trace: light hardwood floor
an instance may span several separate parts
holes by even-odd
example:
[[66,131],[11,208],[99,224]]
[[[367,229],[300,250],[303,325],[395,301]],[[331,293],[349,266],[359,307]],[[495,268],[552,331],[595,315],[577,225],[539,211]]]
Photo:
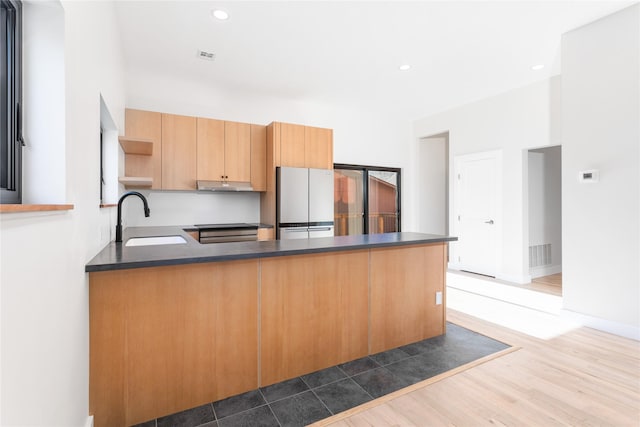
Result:
[[526,285],[522,285],[523,288],[533,290],[550,294],[558,296],[562,296],[562,273],[558,273],[552,275],[536,278],[532,280],[531,284]]
[[560,425],[583,426],[640,426],[640,342],[582,327],[568,331],[549,339],[541,339],[449,309],[447,313],[447,320],[520,348],[512,352],[387,401],[380,399],[377,405],[362,411],[354,410],[344,418],[339,414],[332,419],[336,422],[322,424],[336,427],[357,426],[432,426],[445,425],[468,426],[496,425],[519,426],[549,426]]

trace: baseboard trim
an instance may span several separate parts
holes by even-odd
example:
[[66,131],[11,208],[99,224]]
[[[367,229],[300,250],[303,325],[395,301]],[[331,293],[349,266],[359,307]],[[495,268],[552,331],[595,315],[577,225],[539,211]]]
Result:
[[87,419],[84,426],[87,427],[93,427],[94,425],[94,417],[92,415],[87,418]]
[[577,322],[586,327],[598,330],[620,336],[638,341],[640,341],[640,327],[635,327],[635,326],[604,319],[565,309],[560,309],[559,314],[560,316]]
[[553,265],[555,266],[550,266],[531,268],[529,274],[530,272],[530,277],[534,279],[540,277],[561,273],[562,271],[562,265]]
[[[516,276],[501,274],[497,274],[493,277],[496,279],[508,282],[519,284],[526,284],[531,283],[532,278],[528,275]],[[455,263],[448,262],[448,269],[452,270],[461,271],[466,271],[472,273],[472,271],[467,271],[465,266]],[[484,275],[480,273],[476,273],[482,276]],[[492,277],[491,275],[487,277]]]
[[508,282],[519,284],[526,284],[531,283],[532,277],[529,275],[520,275],[522,276],[511,275],[497,274],[495,277],[496,279]]

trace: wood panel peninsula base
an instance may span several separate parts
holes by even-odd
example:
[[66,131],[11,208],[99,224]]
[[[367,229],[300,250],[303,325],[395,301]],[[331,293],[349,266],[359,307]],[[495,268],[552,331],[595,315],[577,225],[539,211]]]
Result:
[[[248,259],[90,272],[90,410],[97,426],[127,426],[184,410],[345,362],[445,333],[445,303],[446,240],[435,243],[416,244]],[[436,304],[436,292],[442,292],[443,304]]]

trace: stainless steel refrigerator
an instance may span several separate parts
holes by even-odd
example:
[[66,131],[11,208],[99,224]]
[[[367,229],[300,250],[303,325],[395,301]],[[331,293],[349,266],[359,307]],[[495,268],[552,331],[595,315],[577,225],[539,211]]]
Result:
[[276,177],[277,190],[276,221],[276,237],[283,240],[292,239],[299,239],[334,236],[334,179],[332,170],[284,167],[278,167]]

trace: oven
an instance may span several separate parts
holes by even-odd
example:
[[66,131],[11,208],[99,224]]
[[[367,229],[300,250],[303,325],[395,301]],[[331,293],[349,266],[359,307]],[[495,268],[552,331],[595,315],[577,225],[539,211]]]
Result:
[[258,226],[254,224],[197,224],[196,226],[199,231],[199,242],[202,244],[253,241],[257,241]]

